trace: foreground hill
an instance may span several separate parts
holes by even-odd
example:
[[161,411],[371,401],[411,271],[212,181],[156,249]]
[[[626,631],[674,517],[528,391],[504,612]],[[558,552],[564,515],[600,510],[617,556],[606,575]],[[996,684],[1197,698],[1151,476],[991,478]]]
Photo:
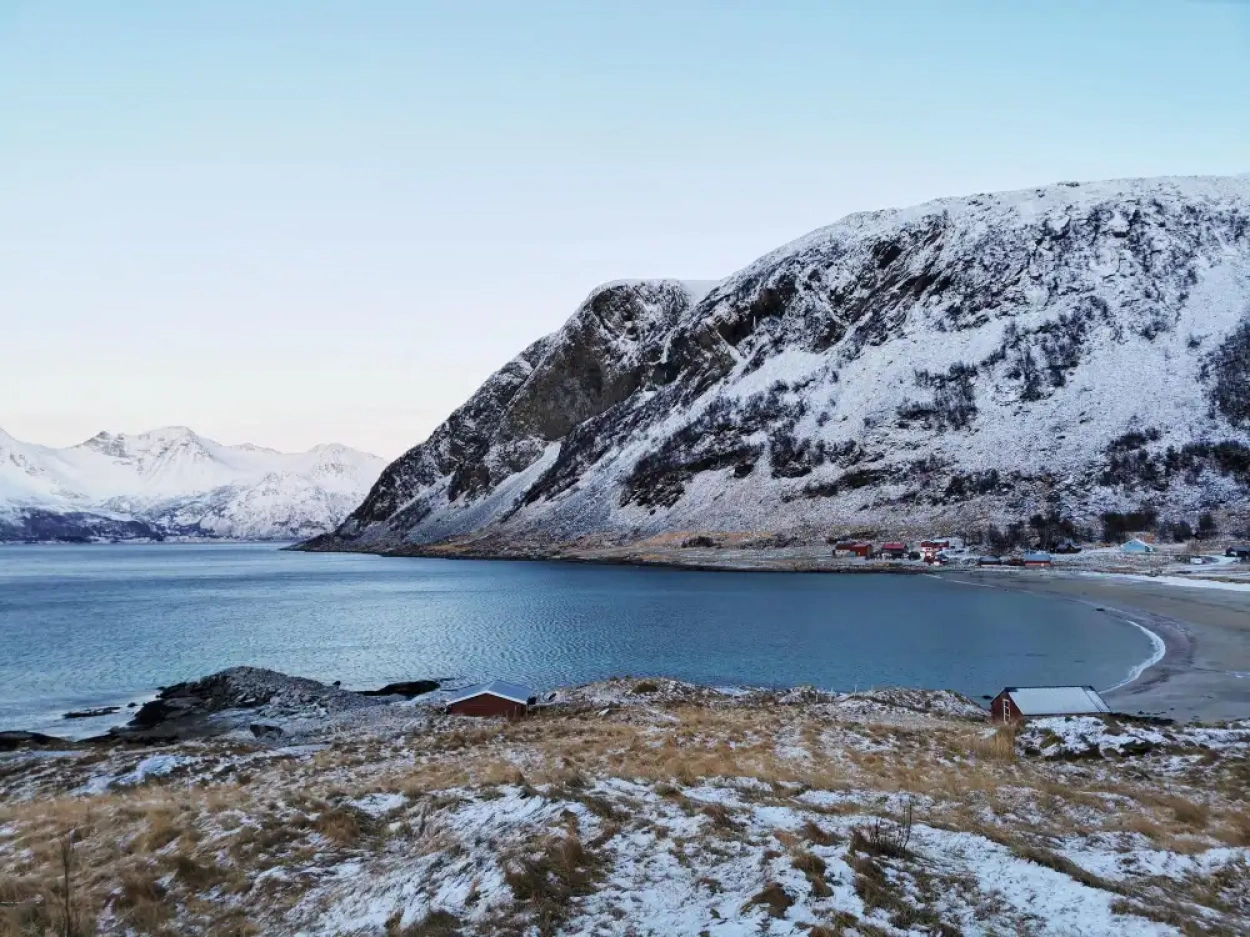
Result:
[[[1036,720],[1020,732],[993,728],[974,703],[949,692],[892,689],[838,695],[806,689],[723,693],[666,680],[621,680],[557,691],[528,717],[507,722],[441,715],[436,701],[320,707],[345,692],[271,675],[281,695],[249,711],[261,730],[155,749],[95,744],[0,756],[0,933],[433,937],[437,935],[789,935],[793,937],[1013,934],[1100,937],[1245,934],[1250,926],[1250,819],[1244,799],[1250,724],[1173,726],[1125,718],[1072,717]],[[244,672],[249,694],[264,690],[261,671],[233,671],[212,679],[216,684]]]
[[343,526],[310,546],[325,549],[404,550],[450,542],[458,549],[491,553],[578,541],[637,540],[674,531],[823,532],[866,528],[897,533],[1003,525],[1052,511],[1091,526],[1101,513],[1147,507],[1146,517],[1189,522],[1209,510],[1232,529],[1244,522],[1250,471],[1250,176],[1061,184],[1017,192],[939,200],[916,208],[855,215],[784,246],[709,289],[674,281],[621,282],[597,288],[560,331],[534,343],[495,375],[424,442],[391,464]]
[[101,433],[79,445],[59,449],[23,443],[0,431],[0,540],[128,539],[176,536],[254,539],[286,539],[309,536],[337,525],[376,479],[383,460],[340,445],[321,445],[305,453],[287,454],[250,445],[224,446],[183,427],[168,427],[136,435]]

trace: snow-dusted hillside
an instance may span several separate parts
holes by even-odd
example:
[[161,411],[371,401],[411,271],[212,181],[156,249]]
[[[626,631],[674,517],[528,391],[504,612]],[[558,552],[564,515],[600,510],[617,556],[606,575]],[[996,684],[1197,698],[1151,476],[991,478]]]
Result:
[[0,539],[133,538],[139,537],[194,536],[258,539],[285,539],[311,536],[338,524],[376,480],[384,460],[340,445],[323,445],[301,454],[286,454],[250,445],[224,446],[182,427],[167,427],[136,435],[101,433],[77,446],[59,449],[23,443],[0,430]]
[[584,537],[639,538],[671,530],[811,532],[852,529],[902,532],[1008,523],[1052,511],[1093,526],[1101,512],[1148,506],[1178,521],[1210,509],[1232,524],[1243,524],[1250,488],[1250,176],[1061,184],[1017,192],[940,200],[915,208],[854,215],[781,248],[704,292],[675,281],[625,282],[597,288],[560,331],[534,344],[498,373],[425,442],[395,461],[339,531],[312,546],[335,549],[388,549],[470,535],[483,546],[566,542]]

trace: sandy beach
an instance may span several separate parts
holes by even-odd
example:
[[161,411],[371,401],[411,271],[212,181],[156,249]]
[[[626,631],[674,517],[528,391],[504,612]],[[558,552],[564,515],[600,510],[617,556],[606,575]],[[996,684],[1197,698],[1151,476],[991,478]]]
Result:
[[1069,598],[1106,609],[1146,628],[1163,640],[1167,651],[1160,662],[1146,669],[1136,680],[1106,694],[1108,701],[1119,710],[1131,713],[1141,712],[1187,721],[1212,721],[1250,718],[1250,592],[1152,583],[1124,577],[1058,573],[953,571],[943,574],[951,579]]

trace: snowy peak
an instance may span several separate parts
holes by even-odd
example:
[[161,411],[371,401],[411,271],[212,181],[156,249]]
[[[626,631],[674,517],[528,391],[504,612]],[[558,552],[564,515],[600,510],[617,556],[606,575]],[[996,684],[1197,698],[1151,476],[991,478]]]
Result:
[[1105,511],[1134,511],[1143,505],[1178,522],[1206,510],[1223,510],[1236,525],[1250,516],[1250,176],[1066,183],[1006,193],[942,199],[916,207],[853,215],[783,246],[705,290],[675,281],[621,281],[596,288],[559,331],[537,342],[493,377],[423,443],[389,466],[364,502],[323,546],[377,550],[468,537],[498,547],[599,537],[642,538],[675,530],[786,532],[876,528],[898,532],[1011,524],[1054,510],[1092,527]]
[[[57,450],[23,443],[5,434],[0,440],[0,508],[10,517],[30,508],[60,512],[95,512],[109,518],[132,517],[142,522],[157,521],[156,529],[169,534],[264,538],[302,536],[335,525],[371,486],[383,464],[380,458],[336,444],[318,446],[306,453],[286,454],[254,445],[226,446],[175,425],[137,434],[99,433],[79,445]],[[14,524],[0,524],[0,539],[29,535],[29,531],[13,534]]]

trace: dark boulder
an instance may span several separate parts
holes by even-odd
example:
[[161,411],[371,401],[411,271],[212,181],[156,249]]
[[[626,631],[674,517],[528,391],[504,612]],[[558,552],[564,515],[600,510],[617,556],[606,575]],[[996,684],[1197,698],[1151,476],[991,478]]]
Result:
[[0,731],[0,751],[12,751],[22,748],[40,748],[73,745],[68,740],[35,732],[21,731]]
[[376,690],[368,690],[358,691],[365,696],[402,696],[410,699],[416,696],[426,694],[439,688],[439,682],[434,680],[417,680],[412,681],[392,683]]
[[120,711],[120,706],[107,706],[93,709],[71,711],[64,714],[62,719],[80,719],[101,717],[114,714]]

